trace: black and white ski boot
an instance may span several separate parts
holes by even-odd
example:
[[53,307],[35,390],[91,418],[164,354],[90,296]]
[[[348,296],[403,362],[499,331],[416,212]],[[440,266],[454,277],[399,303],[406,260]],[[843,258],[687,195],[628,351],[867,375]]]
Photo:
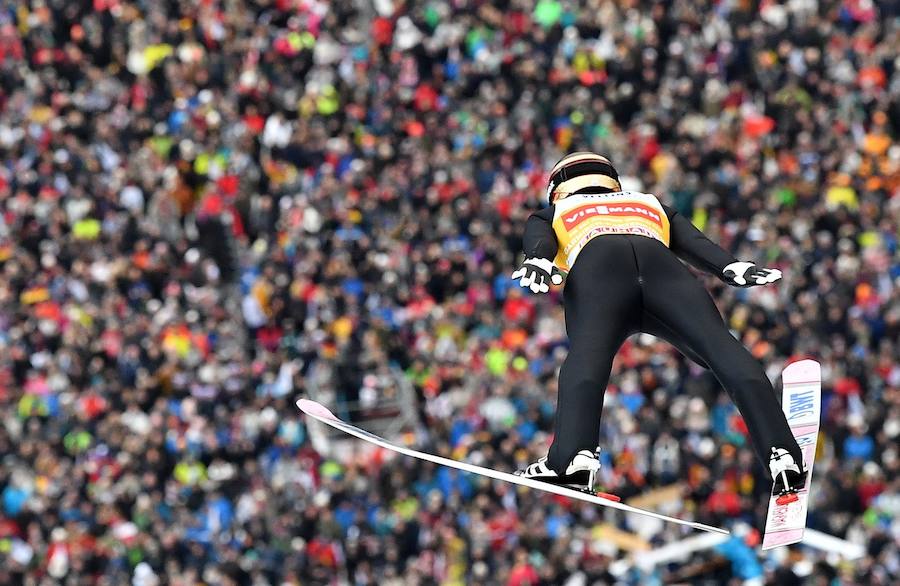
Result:
[[806,479],[806,469],[802,470],[787,450],[782,448],[773,447],[769,463],[770,472],[773,479],[773,496],[778,496],[778,504],[786,504],[797,500],[797,493],[805,487]]
[[542,457],[536,462],[531,464],[524,469],[516,472],[519,476],[594,494],[595,481],[600,467],[600,463],[596,453],[586,449],[578,452],[568,466],[563,474],[558,474],[547,466],[547,457]]

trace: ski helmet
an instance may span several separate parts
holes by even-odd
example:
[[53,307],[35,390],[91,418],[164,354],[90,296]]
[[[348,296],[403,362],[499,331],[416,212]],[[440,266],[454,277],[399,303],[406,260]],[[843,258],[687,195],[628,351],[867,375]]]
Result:
[[587,193],[605,192],[610,191],[615,192],[621,190],[618,173],[607,158],[595,153],[584,151],[569,154],[558,161],[551,171],[546,195],[547,203],[551,204],[554,200],[564,198],[571,194],[580,192]]

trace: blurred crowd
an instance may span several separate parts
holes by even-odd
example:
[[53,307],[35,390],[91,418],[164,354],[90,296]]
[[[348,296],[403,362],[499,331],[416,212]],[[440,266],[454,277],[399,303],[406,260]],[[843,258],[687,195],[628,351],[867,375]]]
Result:
[[[256,0],[0,0],[0,583],[38,585],[542,584],[657,583],[661,580],[884,585],[900,581],[900,127],[900,13],[897,0],[678,0],[662,3],[634,0]],[[606,535],[621,531],[655,547],[689,536],[679,529],[411,461],[356,451],[347,459],[316,451],[292,400],[308,392],[331,393],[335,410],[360,419],[360,407],[411,383],[421,425],[402,438],[422,449],[509,471],[545,453],[554,408],[556,373],[567,347],[558,292],[534,297],[512,283],[524,221],[540,204],[550,165],[573,149],[601,151],[615,163],[626,187],[658,194],[735,255],[785,272],[777,286],[737,290],[703,276],[734,333],[765,365],[774,382],[788,361],[812,356],[823,366],[823,418],[809,526],[862,546],[865,556],[854,562],[804,546],[763,558],[755,553],[769,485],[748,448],[746,429],[714,377],[653,337],[632,337],[617,357],[602,421],[602,487],[628,499],[660,487],[680,486],[674,513],[739,529],[732,540],[683,564],[613,573],[623,554]]]

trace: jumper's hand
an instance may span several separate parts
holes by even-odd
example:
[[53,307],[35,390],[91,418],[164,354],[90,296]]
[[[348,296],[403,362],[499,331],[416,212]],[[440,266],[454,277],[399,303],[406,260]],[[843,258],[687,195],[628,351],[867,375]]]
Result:
[[528,288],[534,293],[548,293],[550,284],[557,285],[561,284],[563,280],[562,274],[551,260],[540,258],[529,258],[524,261],[521,267],[512,274],[512,279],[519,280],[519,285],[524,288]]
[[748,287],[773,283],[782,278],[781,270],[775,269],[758,268],[754,263],[748,262],[735,262],[726,266],[723,271],[722,280],[730,285],[738,287]]

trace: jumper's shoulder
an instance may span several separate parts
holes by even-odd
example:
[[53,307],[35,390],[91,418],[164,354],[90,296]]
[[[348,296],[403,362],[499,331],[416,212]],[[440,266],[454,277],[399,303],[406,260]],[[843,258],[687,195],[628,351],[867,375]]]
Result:
[[624,191],[620,193],[626,197],[628,196],[640,198],[651,198],[660,201],[658,196],[656,194],[652,193],[637,191]]
[[532,213],[530,218],[536,218],[550,222],[554,219],[554,205],[549,206],[541,209]]
[[672,208],[663,203],[657,194],[637,191],[627,191],[622,193],[625,198],[631,198],[653,206],[663,210],[670,219],[674,212]]

